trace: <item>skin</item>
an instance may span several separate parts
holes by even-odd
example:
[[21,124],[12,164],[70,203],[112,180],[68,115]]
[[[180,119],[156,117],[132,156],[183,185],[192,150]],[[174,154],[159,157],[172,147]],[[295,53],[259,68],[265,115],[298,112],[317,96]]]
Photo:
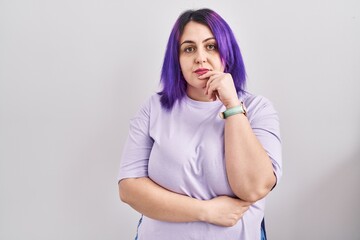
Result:
[[[215,100],[213,95],[211,100],[206,93],[206,89],[210,74],[222,74],[224,70],[217,47],[216,41],[212,33],[209,28],[201,24],[194,22],[189,22],[185,27],[180,42],[179,60],[182,72],[187,84],[187,95],[194,100],[203,101],[208,101]],[[200,74],[194,72],[200,68],[204,68],[209,70],[209,71],[205,78],[200,78]],[[235,96],[236,98],[236,91]]]
[[[190,98],[200,101],[211,101],[220,100],[227,109],[234,107],[240,104],[231,74],[224,72],[219,53],[216,47],[216,42],[213,38],[213,34],[207,26],[194,22],[189,22],[186,26],[180,41],[182,43],[180,49],[180,63],[182,72],[187,83],[187,93]],[[236,196],[243,200],[250,202],[254,202],[266,196],[275,184],[276,180],[269,157],[255,136],[245,115],[241,114],[237,114],[230,117],[225,120],[225,131],[224,135],[225,145],[225,157],[228,179],[231,187]],[[210,70],[206,73],[201,75],[194,72],[197,68],[206,68]]]
[[[183,222],[202,221],[226,227],[235,225],[247,210],[252,203],[264,197],[275,183],[276,179],[273,173],[270,160],[253,133],[247,118],[242,114],[238,114],[225,119],[225,148],[226,168],[230,185],[237,198],[233,198],[226,196],[221,196],[208,200],[200,200],[172,192],[158,185],[148,178],[134,178],[124,179],[119,182],[119,191],[121,200],[128,204],[133,208],[144,215],[157,220],[173,222]],[[182,72],[187,83],[187,95],[191,98],[198,101],[212,101],[219,100],[228,108],[240,105],[233,81],[232,76],[224,71],[213,34],[207,26],[194,22],[189,22],[185,27],[180,40],[180,54],[179,59]],[[208,68],[208,72],[202,75],[194,72],[197,68]]]
[[128,179],[124,179],[119,182],[120,196],[121,200],[126,203],[139,212],[150,218],[162,221],[175,222],[187,222],[202,221],[225,227],[229,227],[235,225],[249,207],[250,203],[237,199],[226,196],[217,197],[210,200],[200,200],[172,192],[158,185],[148,178],[130,178]]

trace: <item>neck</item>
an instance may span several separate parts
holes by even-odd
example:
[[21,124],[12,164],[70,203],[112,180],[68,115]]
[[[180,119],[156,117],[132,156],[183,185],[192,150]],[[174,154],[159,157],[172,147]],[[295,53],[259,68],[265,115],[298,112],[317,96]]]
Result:
[[210,100],[208,96],[204,94],[204,90],[200,89],[193,89],[188,87],[186,93],[188,97],[196,101],[209,102],[213,100]]

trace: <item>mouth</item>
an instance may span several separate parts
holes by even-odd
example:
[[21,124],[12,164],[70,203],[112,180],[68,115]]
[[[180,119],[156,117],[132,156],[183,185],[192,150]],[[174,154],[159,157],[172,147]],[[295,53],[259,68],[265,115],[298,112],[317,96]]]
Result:
[[197,75],[202,75],[208,72],[210,70],[206,68],[199,68],[195,70],[194,73],[199,74]]

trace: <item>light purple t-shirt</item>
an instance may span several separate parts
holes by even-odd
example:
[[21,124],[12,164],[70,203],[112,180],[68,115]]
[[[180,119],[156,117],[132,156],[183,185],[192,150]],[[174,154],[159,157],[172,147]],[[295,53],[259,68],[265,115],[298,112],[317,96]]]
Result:
[[[118,179],[142,177],[148,177],[161,186],[174,192],[203,200],[207,200],[222,195],[235,196],[228,183],[224,159],[224,120],[219,117],[219,113],[226,109],[220,101],[208,102],[195,101],[185,96],[181,102],[176,102],[171,112],[164,111],[160,105],[160,95],[154,94],[145,103],[135,117],[131,118],[129,133],[123,152]],[[197,222],[175,223],[159,221],[143,216],[143,220],[138,229],[138,240],[188,240],[192,239],[203,240],[255,240],[260,239],[260,225],[264,216],[265,198],[253,204],[234,227],[222,227],[204,222]],[[268,154],[272,162],[274,172],[278,182],[282,174],[281,145],[278,115],[269,101],[263,97],[245,93],[238,98],[244,102],[247,109],[247,117],[255,134]]]

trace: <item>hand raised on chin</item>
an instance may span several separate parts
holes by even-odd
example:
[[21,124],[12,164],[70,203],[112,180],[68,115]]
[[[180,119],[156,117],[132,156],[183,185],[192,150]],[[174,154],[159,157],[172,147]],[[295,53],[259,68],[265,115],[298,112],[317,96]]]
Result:
[[234,83],[233,79],[230,73],[226,73],[218,71],[208,71],[208,72],[198,77],[200,79],[208,79],[205,89],[205,94],[212,100],[214,101],[218,98],[227,108],[233,107],[240,104]]

